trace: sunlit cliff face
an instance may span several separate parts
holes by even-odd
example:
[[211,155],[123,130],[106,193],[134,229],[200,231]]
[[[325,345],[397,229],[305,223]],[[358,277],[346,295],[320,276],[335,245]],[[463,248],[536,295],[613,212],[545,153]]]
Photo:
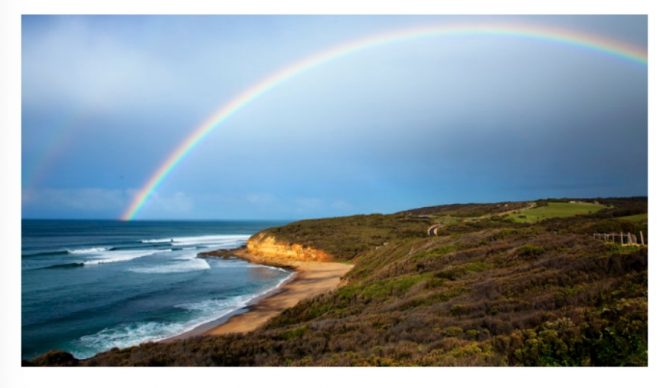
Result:
[[333,260],[332,256],[325,252],[317,249],[293,243],[288,243],[276,240],[274,236],[263,233],[259,233],[251,238],[247,243],[247,249],[252,255],[282,260],[313,261],[324,262]]

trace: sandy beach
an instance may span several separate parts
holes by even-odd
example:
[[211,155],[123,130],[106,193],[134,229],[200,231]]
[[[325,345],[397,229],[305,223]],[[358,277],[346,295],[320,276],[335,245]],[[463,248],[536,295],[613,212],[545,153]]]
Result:
[[262,258],[254,256],[244,249],[233,250],[233,256],[256,263],[286,267],[295,271],[294,276],[281,286],[274,292],[262,297],[245,309],[246,311],[238,315],[223,317],[216,322],[204,325],[184,334],[168,339],[168,341],[203,335],[222,335],[234,333],[246,333],[258,329],[272,318],[278,315],[284,310],[292,307],[302,300],[314,297],[337,288],[342,283],[342,278],[354,265],[334,262],[294,261],[283,260],[276,262],[270,258]]

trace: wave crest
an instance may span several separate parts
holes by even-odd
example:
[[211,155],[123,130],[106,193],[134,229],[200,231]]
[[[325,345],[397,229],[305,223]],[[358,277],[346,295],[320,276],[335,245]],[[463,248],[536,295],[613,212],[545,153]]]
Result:
[[89,254],[94,254],[102,252],[108,251],[111,249],[108,247],[88,247],[90,248],[69,249],[66,251],[70,254],[80,255]]
[[141,243],[147,244],[168,243],[175,247],[192,246],[202,246],[206,247],[221,246],[237,246],[246,242],[251,235],[245,234],[236,234],[232,235],[215,235],[193,236],[183,236],[164,238],[141,240]]
[[107,264],[116,262],[120,262],[133,260],[142,257],[150,256],[157,253],[162,252],[169,251],[167,250],[120,250],[116,251],[108,251],[100,252],[93,256],[99,257],[98,259],[88,260],[84,262],[84,265],[92,265]]
[[208,262],[203,259],[186,259],[184,260],[174,261],[168,264],[143,268],[142,267],[136,268],[130,268],[129,271],[137,273],[154,274],[158,274],[175,273],[208,270],[211,268]]

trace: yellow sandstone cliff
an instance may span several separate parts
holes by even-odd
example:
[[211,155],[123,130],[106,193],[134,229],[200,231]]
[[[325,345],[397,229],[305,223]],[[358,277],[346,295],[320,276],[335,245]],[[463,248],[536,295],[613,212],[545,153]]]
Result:
[[248,253],[256,257],[271,259],[273,261],[309,261],[326,262],[334,260],[331,255],[321,250],[295,243],[289,243],[277,240],[274,235],[263,233],[259,233],[248,240],[246,249]]

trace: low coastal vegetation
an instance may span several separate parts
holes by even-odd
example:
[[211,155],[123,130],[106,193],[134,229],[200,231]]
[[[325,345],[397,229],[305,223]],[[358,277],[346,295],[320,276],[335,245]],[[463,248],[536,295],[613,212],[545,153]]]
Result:
[[550,202],[544,201],[539,203],[517,211],[513,211],[508,217],[513,220],[519,222],[538,222],[549,218],[570,217],[583,214],[589,214],[603,209],[605,206],[596,202],[573,201],[565,202],[558,202],[554,201]]
[[[148,343],[126,349],[113,349],[86,360],[77,360],[66,353],[54,351],[24,364],[28,365],[478,365],[647,365],[647,246],[620,244],[593,239],[593,233],[647,233],[647,198],[614,199],[548,200],[530,202],[436,206],[387,215],[378,214],[303,221],[262,231],[283,242],[312,247],[329,253],[334,259],[356,265],[346,276],[344,285],[336,290],[301,302],[268,322],[266,326],[248,334],[192,338],[166,343]],[[430,225],[440,225],[437,237],[426,234]]]

